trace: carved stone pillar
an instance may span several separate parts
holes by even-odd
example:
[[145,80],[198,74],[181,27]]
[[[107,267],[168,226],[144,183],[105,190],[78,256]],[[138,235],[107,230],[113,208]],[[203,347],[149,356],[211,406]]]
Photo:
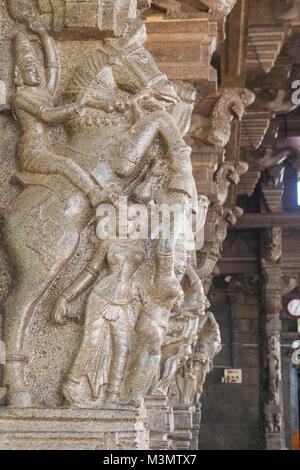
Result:
[[174,431],[171,436],[172,442],[171,446],[172,450],[190,450],[193,434],[192,435],[193,425],[193,414],[195,410],[194,406],[184,405],[173,407],[174,413]]
[[263,326],[263,381],[262,388],[264,423],[264,436],[266,449],[273,450],[285,449],[282,393],[280,333],[281,329],[280,311],[282,307],[281,259],[282,251],[282,229],[279,227],[273,227],[262,232],[262,255],[261,264],[263,284],[262,290],[263,294],[263,316],[262,320]]
[[[6,40],[14,56],[7,63],[9,81],[7,106],[11,108],[11,125],[15,129],[14,148],[9,147],[21,172],[11,169],[24,188],[10,188],[10,177],[5,179],[7,195],[3,227],[3,248],[15,270],[12,276],[12,286],[4,306],[5,316],[4,337],[7,347],[5,370],[6,406],[1,406],[0,443],[5,448],[42,448],[51,432],[52,446],[58,449],[74,448],[71,432],[78,429],[75,439],[85,448],[122,449],[149,448],[149,430],[152,431],[152,447],[167,448],[173,420],[167,394],[169,383],[176,374],[176,366],[187,361],[195,340],[200,309],[205,305],[201,283],[192,267],[195,251],[179,233],[179,228],[170,222],[168,237],[163,230],[169,221],[152,221],[151,233],[136,235],[139,227],[149,220],[152,208],[163,203],[172,211],[174,205],[181,210],[181,227],[192,233],[191,213],[196,213],[199,207],[191,160],[191,149],[182,138],[188,129],[195,99],[194,86],[180,82],[171,83],[168,78],[201,79],[216,83],[216,74],[209,63],[217,41],[217,23],[207,18],[191,21],[193,33],[184,40],[181,33],[186,30],[186,20],[182,21],[168,52],[169,57],[188,46],[193,61],[197,54],[200,61],[190,77],[186,76],[185,62],[169,66],[157,56],[162,72],[145,45],[147,38],[146,25],[137,17],[136,0],[36,1],[9,0],[5,9],[1,7],[1,23],[7,23]],[[164,343],[166,333],[174,334],[170,319],[177,307],[182,321],[182,348],[175,349],[170,366]],[[160,25],[154,22],[148,27],[150,48],[162,47],[156,25],[163,30],[164,42],[174,33],[167,19]],[[148,402],[149,422],[144,407],[146,394],[162,371],[159,392]],[[117,229],[105,235],[101,226],[108,206],[112,217],[103,225]],[[128,211],[142,205],[145,214],[136,226],[137,215]],[[186,273],[191,294],[185,292],[182,273]],[[191,47],[192,38],[201,48],[201,56]],[[26,430],[31,442],[17,438]],[[15,118],[23,133],[18,140]]]
[[192,419],[193,419],[192,436],[190,450],[198,450],[199,448],[199,433],[201,425],[202,416],[201,413],[201,409],[202,407],[200,401],[196,400],[195,407]]
[[172,437],[174,430],[174,416],[173,407],[169,403],[168,396],[146,396],[145,403],[148,413],[150,436],[150,449],[155,450],[167,450],[171,448],[172,441]]

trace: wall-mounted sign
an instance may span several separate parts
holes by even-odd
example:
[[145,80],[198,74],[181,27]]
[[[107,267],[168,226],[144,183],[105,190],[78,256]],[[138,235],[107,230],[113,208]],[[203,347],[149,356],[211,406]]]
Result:
[[224,372],[224,376],[222,380],[223,383],[229,383],[233,384],[233,383],[237,384],[242,383],[242,370],[240,369],[225,369]]
[[292,299],[287,305],[287,310],[288,314],[294,318],[300,318],[300,298],[294,298],[296,299]]

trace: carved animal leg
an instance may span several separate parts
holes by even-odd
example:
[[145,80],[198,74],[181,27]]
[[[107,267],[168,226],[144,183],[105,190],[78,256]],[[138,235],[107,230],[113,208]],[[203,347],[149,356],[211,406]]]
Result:
[[[111,160],[111,164],[113,169],[117,174],[121,174],[129,176],[136,168],[136,164],[140,162],[151,146],[156,136],[161,135],[167,145],[170,154],[177,152],[179,149],[187,147],[180,131],[171,115],[165,112],[159,111],[147,115],[142,118],[126,133],[121,136],[110,148],[110,154],[115,156]],[[120,157],[115,158],[116,154]]]
[[27,327],[33,315],[34,308],[54,277],[49,274],[40,260],[38,255],[24,246],[20,245],[20,249],[22,249],[22,255],[28,262],[23,262],[22,266],[18,265],[18,272],[16,286],[4,307],[5,315],[5,341],[8,353],[7,362],[5,366],[5,383],[7,390],[8,406],[21,407],[32,406],[35,402],[33,397],[26,387],[24,381],[24,369],[27,359],[24,350],[24,340]]
[[161,355],[161,347],[163,339],[162,329],[158,326],[156,322],[142,316],[138,321],[137,328],[137,347],[130,360],[128,365],[123,394],[123,401],[136,406],[140,406],[143,398],[149,389],[152,382],[157,372],[159,366]]
[[124,402],[135,406],[141,406],[143,398],[147,392],[154,378],[156,373],[159,366],[161,355],[159,354],[155,355],[149,354],[149,351],[147,350],[142,351],[141,347],[135,358],[135,364],[137,368],[136,372],[131,375],[130,373],[132,369],[129,368],[129,374],[128,380],[132,383],[130,383],[125,387],[129,389],[123,399]]
[[96,189],[97,187],[90,176],[78,165],[69,158],[47,152],[43,152],[43,154],[35,153],[27,164],[23,165],[23,169],[30,172],[44,174],[52,174],[61,175],[68,179],[72,184],[84,194],[87,195]]
[[[53,259],[48,259],[49,263],[45,264],[38,249],[43,247],[43,238],[34,239],[37,251],[34,250],[35,246],[29,247],[27,243],[29,234],[35,233],[39,237],[44,232],[41,226],[36,233],[32,225],[34,221],[30,218],[34,209],[31,202],[35,199],[38,209],[43,201],[49,199],[52,193],[44,188],[35,187],[24,191],[13,203],[11,212],[6,215],[3,233],[5,246],[11,259],[15,264],[15,285],[12,293],[5,305],[5,318],[4,333],[8,359],[5,369],[5,379],[8,392],[8,405],[18,407],[29,406],[33,404],[32,398],[29,391],[25,388],[23,371],[26,358],[24,347],[24,340],[27,327],[32,317],[35,306],[75,249],[78,239],[78,234],[75,226],[71,238],[55,237],[55,246],[53,246]],[[51,239],[48,238],[45,250],[51,255]],[[69,223],[66,218],[65,225]]]
[[177,356],[171,356],[166,362],[164,370],[163,376],[155,386],[152,390],[151,393],[153,395],[166,395],[168,391],[168,387],[171,381],[171,380],[176,372],[178,363]]

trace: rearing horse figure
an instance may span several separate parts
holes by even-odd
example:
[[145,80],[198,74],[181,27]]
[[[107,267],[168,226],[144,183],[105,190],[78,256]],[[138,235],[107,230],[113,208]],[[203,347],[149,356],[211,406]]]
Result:
[[[24,190],[11,204],[6,214],[3,234],[5,245],[15,265],[15,283],[13,291],[5,305],[5,340],[8,354],[5,369],[5,382],[7,389],[8,405],[16,407],[35,406],[34,398],[24,383],[24,366],[26,359],[24,348],[24,338],[35,308],[52,283],[75,252],[83,229],[93,217],[92,206],[96,207],[100,202],[110,200],[112,194],[105,188],[110,187],[114,194],[131,196],[136,186],[141,184],[149,166],[149,153],[157,136],[161,136],[168,149],[167,157],[173,177],[168,189],[191,200],[194,183],[190,161],[190,153],[174,120],[168,112],[177,102],[177,95],[165,76],[160,73],[150,54],[143,46],[146,39],[145,28],[138,20],[129,24],[126,38],[105,40],[85,63],[75,71],[68,90],[71,104],[55,107],[53,98],[58,80],[59,64],[54,42],[38,21],[31,23],[31,27],[40,38],[48,71],[46,79],[29,42],[24,35],[18,37],[17,44],[20,50],[16,50],[18,89],[14,99],[15,111],[24,132],[19,147],[19,159],[22,172],[18,176],[25,186]],[[67,122],[69,132],[67,144],[61,145],[62,151],[56,153],[47,133],[48,126],[57,123]]]

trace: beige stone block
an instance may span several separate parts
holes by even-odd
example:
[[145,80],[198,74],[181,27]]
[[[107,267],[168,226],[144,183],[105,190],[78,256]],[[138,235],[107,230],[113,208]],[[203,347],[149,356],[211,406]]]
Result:
[[0,411],[0,450],[38,450],[42,449],[61,450],[75,449],[90,450],[133,449],[140,450],[149,448],[149,434],[145,426],[147,415],[145,409],[135,410],[103,410],[57,409],[11,409],[3,407]]
[[148,424],[150,432],[150,448],[153,450],[166,450],[171,448],[170,434],[174,431],[174,419],[173,408],[169,405],[167,396],[147,396],[145,400],[145,404],[148,411]]
[[148,35],[147,47],[153,54],[160,69],[167,75],[169,79],[180,79],[198,81],[198,82],[205,81],[211,82],[216,81],[216,71],[210,66],[211,57],[216,48],[217,42],[217,24],[206,19],[182,19],[154,20],[150,18],[146,23]]

